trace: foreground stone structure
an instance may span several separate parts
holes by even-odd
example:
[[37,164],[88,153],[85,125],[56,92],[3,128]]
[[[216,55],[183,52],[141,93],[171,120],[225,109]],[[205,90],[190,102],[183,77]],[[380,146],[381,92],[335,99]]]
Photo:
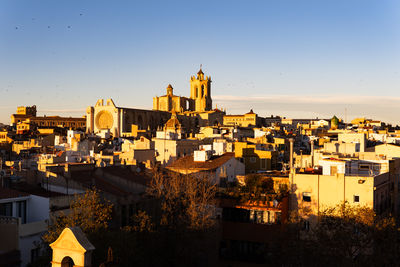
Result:
[[71,228],[65,228],[60,235],[57,240],[50,245],[53,251],[52,263],[52,267],[76,266],[77,267],[91,267],[91,259],[92,253],[95,248],[86,237],[85,235],[79,227],[73,227]]

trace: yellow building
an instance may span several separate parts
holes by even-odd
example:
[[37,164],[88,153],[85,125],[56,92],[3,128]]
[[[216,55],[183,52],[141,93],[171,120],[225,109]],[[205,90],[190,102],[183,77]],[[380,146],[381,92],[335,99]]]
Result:
[[380,155],[385,156],[390,159],[395,158],[400,158],[400,146],[392,144],[383,144],[373,147],[373,151],[374,151],[376,155]]
[[312,219],[322,211],[328,208],[341,204],[346,201],[351,205],[357,205],[366,206],[373,209],[379,213],[385,212],[388,208],[388,203],[390,198],[389,193],[389,174],[385,173],[377,176],[348,176],[344,174],[323,175],[315,174],[296,174],[293,174],[293,183],[295,190],[294,194],[293,205],[298,210],[300,217]]
[[39,149],[41,148],[41,145],[38,140],[34,139],[28,139],[30,140],[18,141],[14,141],[12,145],[12,151],[16,153],[16,154],[20,154],[22,150],[23,151],[26,151],[34,148]]
[[383,126],[383,123],[380,121],[373,120],[371,119],[367,119],[363,117],[364,118],[356,118],[351,121],[351,124],[356,125],[358,125],[359,128],[366,127],[372,127],[374,126],[379,127]]
[[192,100],[185,97],[177,96],[173,94],[173,88],[170,83],[166,90],[167,90],[167,94],[163,96],[153,98],[153,110],[172,112],[182,112],[190,110],[193,110],[194,103]]
[[163,96],[153,98],[153,110],[159,111],[176,112],[183,112],[188,111],[201,112],[210,111],[212,110],[211,87],[211,76],[205,76],[202,70],[200,69],[196,77],[192,76],[190,80],[190,98],[183,97],[174,95],[172,86],[169,84],[167,88],[167,94]]
[[[44,127],[57,127],[77,129],[78,128],[84,129],[86,126],[86,118],[85,116],[78,118],[54,116],[36,116],[36,106],[29,107],[29,106],[25,107],[21,106],[17,108],[17,113],[11,115],[11,125],[16,126],[21,123],[25,123],[24,128],[28,123],[30,129],[32,125],[33,126]],[[21,128],[20,130],[26,130],[26,128],[24,129]]]
[[223,118],[223,124],[226,125],[236,125],[241,127],[258,126],[259,126],[259,123],[257,114],[252,111],[254,110],[249,110],[251,111],[247,113],[242,115],[225,115]]
[[17,107],[17,113],[11,115],[11,125],[15,126],[18,123],[22,122],[28,118],[32,117],[36,117],[37,111],[35,104],[34,106],[21,106]]
[[190,80],[191,94],[190,98],[194,100],[195,102],[195,111],[200,112],[212,110],[211,87],[211,77],[209,76],[204,77],[204,72],[203,74],[201,67],[199,71],[197,74],[197,78],[193,75]]
[[391,185],[398,183],[398,174],[395,173],[395,165],[397,166],[399,162],[379,160],[372,161],[358,160],[347,160],[332,158],[328,158],[319,162],[322,167],[322,173],[305,174],[292,172],[290,175],[290,181],[294,190],[292,201],[292,207],[299,212],[299,215],[311,221],[322,211],[326,209],[346,202],[350,205],[357,205],[369,207],[379,214],[386,214],[397,211],[397,193],[395,192],[397,188],[391,189]]
[[30,131],[31,129],[31,127],[30,123],[24,122],[22,122],[17,124],[17,134],[22,134]]
[[11,143],[13,141],[12,138],[9,137],[8,132],[9,131],[0,131],[0,143]]
[[71,117],[49,116],[44,116],[42,117],[34,117],[27,119],[26,123],[27,122],[40,127],[54,127],[67,128],[76,129],[80,128],[81,129],[85,129],[86,127],[86,118],[85,116],[79,117],[74,117],[76,118]]
[[235,142],[235,157],[240,159],[245,165],[245,173],[255,173],[258,171],[263,171],[275,169],[277,165],[277,161],[278,151],[270,151],[258,149],[256,144],[249,144],[246,142]]

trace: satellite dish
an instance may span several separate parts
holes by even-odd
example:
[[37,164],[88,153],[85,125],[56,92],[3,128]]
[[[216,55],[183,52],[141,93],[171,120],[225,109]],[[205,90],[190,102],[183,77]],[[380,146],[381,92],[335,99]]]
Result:
[[139,166],[136,170],[137,173],[140,173],[141,172],[141,168]]

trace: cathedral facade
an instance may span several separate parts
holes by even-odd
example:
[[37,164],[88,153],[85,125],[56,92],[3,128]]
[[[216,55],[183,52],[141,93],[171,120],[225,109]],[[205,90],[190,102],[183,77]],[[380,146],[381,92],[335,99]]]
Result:
[[107,99],[104,104],[103,99],[98,100],[95,106],[88,107],[86,111],[86,131],[89,133],[98,133],[102,131],[110,131],[114,137],[128,136],[132,131],[133,125],[140,129],[149,131],[153,135],[159,129],[170,119],[173,112],[176,117],[188,133],[198,132],[198,127],[212,125],[223,124],[223,112],[217,109],[212,110],[211,87],[211,78],[207,76],[205,77],[203,71],[200,69],[196,77],[192,76],[190,80],[190,98],[174,95],[172,86],[168,84],[166,95],[153,98],[153,110],[134,109],[130,108],[117,107],[114,103],[112,99]]

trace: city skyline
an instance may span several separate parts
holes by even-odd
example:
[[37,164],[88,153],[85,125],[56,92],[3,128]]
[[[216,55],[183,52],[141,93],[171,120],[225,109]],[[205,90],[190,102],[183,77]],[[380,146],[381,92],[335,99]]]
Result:
[[85,114],[86,107],[95,103],[98,98],[112,98],[117,106],[151,109],[153,96],[164,94],[166,86],[171,83],[177,95],[189,96],[189,77],[196,73],[201,63],[206,75],[211,75],[213,82],[211,92],[215,106],[226,108],[228,114],[243,113],[252,109],[261,116],[277,115],[296,118],[303,117],[315,117],[328,118],[334,115],[344,118],[347,109],[347,122],[356,117],[364,116],[400,125],[396,112],[400,102],[400,95],[396,89],[400,81],[399,23],[400,4],[395,1],[334,1],[321,3],[317,1],[254,2],[250,5],[240,1],[215,3],[204,1],[200,3],[158,2],[141,3],[124,1],[111,5],[104,1],[64,2],[41,1],[36,3],[25,1],[2,1],[0,13],[0,33],[3,37],[0,43],[0,91],[2,95],[0,103],[0,122],[9,124],[10,116],[21,105],[37,105],[39,114],[80,116]]

